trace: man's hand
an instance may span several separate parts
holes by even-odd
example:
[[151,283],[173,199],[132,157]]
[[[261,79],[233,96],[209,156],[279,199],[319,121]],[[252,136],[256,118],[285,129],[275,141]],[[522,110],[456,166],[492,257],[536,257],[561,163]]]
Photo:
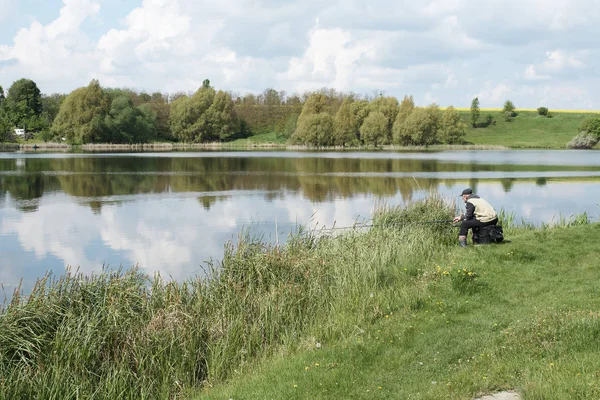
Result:
[[453,219],[453,223],[456,223],[462,220],[464,216],[463,215],[462,213],[460,216],[458,216]]

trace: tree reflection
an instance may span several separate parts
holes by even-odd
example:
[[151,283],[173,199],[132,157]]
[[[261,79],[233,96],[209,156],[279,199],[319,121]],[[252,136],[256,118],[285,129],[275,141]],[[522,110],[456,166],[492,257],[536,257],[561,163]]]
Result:
[[[538,166],[479,164],[471,162],[446,162],[433,159],[340,158],[303,156],[295,157],[196,157],[160,157],[104,156],[93,156],[54,158],[14,158],[0,159],[0,197],[8,195],[21,202],[42,198],[44,194],[55,191],[61,191],[71,196],[81,198],[98,214],[108,197],[153,193],[197,193],[202,207],[209,208],[225,197],[223,193],[234,191],[261,191],[268,200],[281,196],[282,191],[300,193],[313,202],[323,202],[338,198],[351,198],[358,195],[372,194],[377,197],[393,196],[400,193],[404,200],[411,200],[417,191],[427,192],[438,189],[441,184],[455,186],[456,178],[447,178],[448,174],[503,171],[547,171],[558,167]],[[505,192],[510,192],[517,179],[504,177],[500,182]],[[478,178],[470,178],[467,184],[477,193]],[[546,185],[546,178],[537,178],[536,185],[541,186]],[[28,202],[27,207],[35,207],[36,202]]]

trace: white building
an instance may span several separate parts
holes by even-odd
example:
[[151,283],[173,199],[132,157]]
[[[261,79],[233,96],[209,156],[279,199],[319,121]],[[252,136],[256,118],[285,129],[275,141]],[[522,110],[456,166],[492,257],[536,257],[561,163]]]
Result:
[[15,135],[20,136],[24,136],[25,134],[25,129],[20,129],[18,128],[14,130]]

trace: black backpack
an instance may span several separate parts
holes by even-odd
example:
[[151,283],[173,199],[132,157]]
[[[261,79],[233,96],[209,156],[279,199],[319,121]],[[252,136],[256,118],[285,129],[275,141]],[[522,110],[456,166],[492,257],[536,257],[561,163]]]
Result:
[[489,225],[484,227],[474,228],[473,231],[473,244],[480,244],[501,243],[504,239],[503,230],[501,226],[497,225]]

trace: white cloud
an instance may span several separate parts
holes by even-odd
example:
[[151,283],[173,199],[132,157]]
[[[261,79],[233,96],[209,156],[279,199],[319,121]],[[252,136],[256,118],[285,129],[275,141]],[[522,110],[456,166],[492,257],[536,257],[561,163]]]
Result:
[[[102,71],[111,72],[121,68],[126,68],[133,64],[148,62],[176,56],[188,56],[196,52],[196,45],[192,39],[190,30],[191,20],[189,16],[184,15],[177,1],[169,2],[162,0],[144,0],[142,6],[133,10],[125,19],[126,29],[119,30],[113,29],[99,39],[98,48],[103,56]],[[210,35],[215,29],[207,29],[203,32]]]
[[279,80],[293,84],[296,90],[303,91],[328,86],[334,87],[340,90],[349,90],[353,80],[363,78],[370,68],[359,69],[359,63],[364,60],[373,60],[376,56],[378,46],[376,40],[354,40],[349,32],[339,29],[322,29],[317,27],[310,32],[309,46],[302,57],[294,57],[290,60],[288,70],[284,73],[279,75]]
[[[477,94],[472,97],[478,97],[481,103],[489,103],[498,104],[507,100],[510,95],[514,94],[513,87],[509,84],[505,82],[498,83],[494,85],[493,83],[487,82],[484,89],[483,89]],[[486,107],[484,104],[482,107]]]
[[549,76],[545,75],[542,75],[538,74],[534,65],[530,64],[525,70],[523,74],[524,79],[529,80],[540,80],[549,79]]
[[96,2],[89,0],[63,0],[63,6],[60,11],[60,16],[45,26],[34,20],[28,28],[23,28],[19,30],[13,40],[13,45],[0,47],[0,60],[13,60],[17,63],[2,70],[4,75],[12,75],[14,79],[26,76],[35,78],[41,81],[62,81],[79,79],[82,86],[89,77],[90,65],[95,65],[97,60],[91,50],[91,45],[87,39],[81,32],[80,27],[85,20],[98,12],[99,6]]
[[[408,93],[422,99],[428,90],[442,103],[460,105],[466,94],[482,92],[490,101],[502,97],[504,88],[487,87],[486,82],[502,82],[515,93],[526,91],[520,85],[541,85],[550,78],[565,85],[576,77],[592,86],[595,78],[593,66],[598,62],[598,53],[593,51],[600,24],[600,2],[555,0],[490,0],[483,6],[473,0],[429,0],[421,2],[406,2],[339,0],[327,3],[316,0],[264,1],[241,0],[143,0],[123,13],[120,21],[103,21],[104,32],[96,32],[93,40],[87,37],[88,25],[98,17],[101,0],[64,0],[59,15],[48,24],[41,23],[41,16],[15,33],[11,44],[0,45],[0,78],[4,87],[24,76],[33,79],[43,92],[69,92],[97,77],[104,86],[128,87],[150,91],[194,91],[206,77],[218,88],[242,93],[248,91],[259,92],[270,86],[290,93],[328,86],[367,94],[376,89],[398,97]],[[600,95],[592,94],[592,102],[600,102]],[[534,95],[542,95],[538,87],[529,92]],[[540,98],[524,98],[536,103]]]
[[567,68],[581,68],[585,66],[584,62],[580,58],[580,56],[585,54],[585,52],[579,52],[579,55],[573,54],[569,54],[563,50],[555,50],[546,52],[547,60],[542,64],[545,70],[550,71],[559,71],[563,70]]
[[574,73],[579,73],[587,67],[587,60],[590,55],[590,51],[586,50],[571,51],[571,52],[560,49],[545,52],[545,60],[536,64],[530,64],[526,67],[522,76],[526,80],[532,81],[545,80],[562,76],[567,76]]

